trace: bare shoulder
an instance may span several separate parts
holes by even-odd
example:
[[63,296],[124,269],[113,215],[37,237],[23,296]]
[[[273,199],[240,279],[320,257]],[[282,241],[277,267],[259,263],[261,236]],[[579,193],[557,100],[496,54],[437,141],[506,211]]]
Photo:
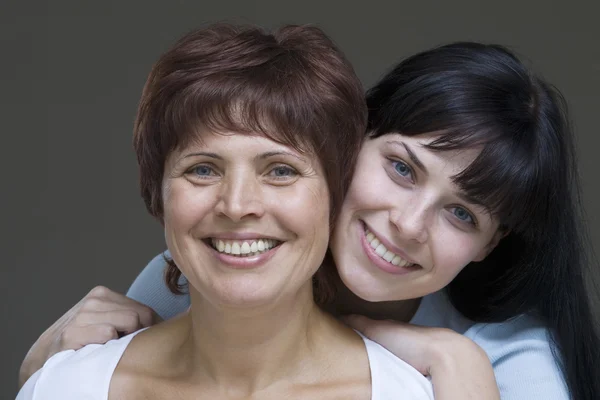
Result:
[[[147,329],[134,337],[125,351],[118,364],[111,379],[109,394],[108,400],[128,400],[169,398],[173,396],[164,397],[161,392],[178,374],[173,358],[174,350],[184,339],[185,328],[181,317],[176,317]],[[182,364],[179,369],[186,368]]]

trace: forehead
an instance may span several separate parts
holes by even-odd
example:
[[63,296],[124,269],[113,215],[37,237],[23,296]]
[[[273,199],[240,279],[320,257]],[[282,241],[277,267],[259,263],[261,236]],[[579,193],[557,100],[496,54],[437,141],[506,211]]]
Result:
[[318,163],[318,160],[312,152],[307,152],[301,149],[299,150],[290,145],[284,144],[270,138],[261,133],[254,133],[227,131],[214,132],[214,131],[203,130],[190,140],[180,146],[168,155],[168,161],[175,162],[197,153],[211,154],[225,160],[231,160],[256,159],[259,155],[263,158],[276,155],[284,155],[291,156],[306,163]]
[[201,148],[218,147],[226,149],[233,149],[240,146],[247,146],[248,151],[255,147],[269,147],[285,149],[292,149],[292,147],[279,142],[261,133],[253,132],[243,132],[226,130],[220,131],[216,131],[202,130],[191,140],[182,147],[187,148]]

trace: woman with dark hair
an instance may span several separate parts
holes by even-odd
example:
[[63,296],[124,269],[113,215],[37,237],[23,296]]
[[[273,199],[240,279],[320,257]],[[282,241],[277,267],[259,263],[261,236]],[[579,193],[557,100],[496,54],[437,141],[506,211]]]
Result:
[[[388,319],[394,314],[385,307],[409,309],[405,320],[416,324],[450,328],[471,338],[485,349],[493,364],[502,399],[596,399],[600,394],[600,345],[583,279],[591,265],[586,258],[586,231],[582,221],[574,141],[567,116],[565,101],[557,90],[526,68],[511,52],[501,46],[458,42],[412,56],[395,67],[367,94],[369,139],[363,146],[349,193],[338,221],[331,245],[340,277],[348,289],[337,300],[343,313],[354,313]],[[388,243],[398,249],[408,271],[390,270],[361,244],[362,237],[374,247],[369,230],[380,243]],[[449,158],[459,162],[466,157],[463,169],[442,168]],[[393,329],[386,324],[371,324],[369,330],[392,329],[383,335],[391,339]],[[372,335],[391,349],[398,343]],[[486,235],[491,221],[496,221],[493,235]],[[484,237],[485,246],[473,246]],[[476,149],[476,156],[469,159],[468,153]],[[393,303],[376,303],[412,299]]]
[[104,400],[121,399],[320,398],[392,399],[398,394],[407,399],[433,399],[432,384],[415,369],[321,310],[315,301],[328,284],[318,271],[327,251],[331,227],[340,209],[366,129],[366,109],[361,85],[351,66],[322,31],[314,27],[286,26],[270,35],[257,28],[216,25],[185,35],[155,63],[143,91],[134,130],[134,145],[140,170],[141,192],[149,212],[163,223],[172,276],[183,272],[187,278],[191,305],[181,316],[105,344],[56,353],[24,386],[16,399]]
[[[475,353],[466,353],[463,338],[468,338],[483,348],[492,364],[502,399],[596,399],[600,392],[599,371],[600,347],[583,278],[588,267],[585,229],[581,216],[575,151],[564,100],[558,91],[531,71],[503,46],[472,43],[454,43],[417,54],[401,62],[366,94],[369,113],[367,134],[346,199],[337,220],[330,247],[337,269],[327,269],[335,291],[325,307],[337,315],[357,314],[380,321],[354,316],[345,320],[432,378],[437,398],[487,398],[468,382],[477,377],[476,368],[468,368]],[[174,296],[162,280],[166,257],[160,254],[144,269],[127,295],[154,309],[165,319],[186,309],[188,296]],[[50,329],[39,347],[46,352],[48,338],[60,337],[67,329],[64,322]]]

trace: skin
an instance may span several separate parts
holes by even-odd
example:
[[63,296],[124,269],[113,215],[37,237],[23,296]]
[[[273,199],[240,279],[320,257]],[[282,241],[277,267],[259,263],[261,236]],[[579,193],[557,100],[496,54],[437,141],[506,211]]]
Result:
[[[362,299],[375,302],[415,299],[442,289],[470,262],[483,260],[497,244],[504,234],[498,228],[500,223],[482,206],[470,201],[452,179],[470,165],[479,153],[479,149],[437,152],[424,147],[437,136],[433,134],[410,137],[397,134],[389,134],[366,141],[360,153],[354,177],[336,226],[331,245],[341,279],[348,288]],[[407,267],[392,265],[373,253],[365,241],[365,229],[369,229],[390,250],[412,264]],[[382,260],[387,266],[380,268]]]
[[[267,307],[277,298],[298,290],[298,282],[308,282],[325,255],[330,234],[327,224],[318,225],[308,216],[329,219],[329,206],[321,200],[328,197],[328,190],[316,159],[301,156],[287,147],[279,145],[265,138],[249,136],[209,134],[204,137],[202,146],[193,146],[181,152],[174,153],[167,159],[163,189],[165,238],[174,260],[193,287],[202,292],[206,302],[226,308],[244,304],[248,307],[262,306]],[[270,263],[277,265],[285,258],[286,271],[281,270],[276,274],[267,269],[250,270],[246,273],[221,267],[221,262],[213,257],[213,249],[203,244],[204,240],[211,237],[227,238],[231,230],[243,232],[256,232],[282,243]]]
[[[202,140],[170,155],[166,161],[163,189],[165,238],[174,260],[189,281],[191,308],[181,316],[135,336],[115,371],[110,390],[110,398],[170,398],[174,392],[180,399],[249,398],[279,399],[292,395],[327,399],[344,397],[352,393],[352,398],[370,398],[370,375],[368,358],[361,338],[330,315],[320,310],[313,301],[312,278],[324,258],[329,238],[329,204],[321,200],[328,197],[328,188],[317,157],[299,153],[265,138],[239,134],[219,134],[205,133]],[[265,239],[276,240],[278,245],[262,254],[241,258],[217,252],[211,243],[214,238],[228,241],[243,239],[250,241]]]

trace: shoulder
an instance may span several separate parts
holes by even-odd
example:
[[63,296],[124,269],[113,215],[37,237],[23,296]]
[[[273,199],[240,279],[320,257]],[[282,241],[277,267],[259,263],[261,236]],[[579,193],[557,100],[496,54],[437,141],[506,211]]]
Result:
[[498,384],[504,399],[538,398],[553,399],[568,399],[569,395],[565,380],[558,362],[555,356],[558,352],[554,345],[549,331],[542,322],[529,315],[522,315],[501,323],[477,323],[467,330],[464,334],[480,346],[486,352],[492,363]]
[[394,355],[382,346],[371,340],[361,335],[365,343],[371,371],[372,400],[390,400],[398,398],[400,392],[403,399],[413,399],[418,400],[433,399],[433,389],[430,381],[410,365]]
[[43,367],[28,380],[17,396],[17,400],[51,400],[55,399],[68,400],[103,400],[107,398],[111,377],[125,350],[138,331],[132,334],[119,339],[110,341],[103,345],[95,344],[86,346],[76,351],[69,350],[58,353],[47,360]]
[[559,352],[554,345],[548,328],[538,319],[529,315],[520,315],[507,321],[496,323],[477,323],[466,318],[455,309],[447,298],[445,292],[441,291],[424,297],[417,313],[411,322],[420,325],[448,328],[464,335],[479,345],[486,353],[490,359],[503,400],[519,400],[529,398],[542,398],[552,400],[567,400],[569,396],[565,380],[554,354]]
[[[166,251],[159,254],[151,260],[136,278],[127,292],[127,296],[154,309],[161,318],[165,320],[169,319],[179,314],[187,309],[190,305],[189,296],[187,293],[180,295],[173,294],[168,288],[165,282],[164,275],[167,264],[165,257],[170,258],[170,253]],[[188,281],[182,274],[179,284],[184,284]]]

